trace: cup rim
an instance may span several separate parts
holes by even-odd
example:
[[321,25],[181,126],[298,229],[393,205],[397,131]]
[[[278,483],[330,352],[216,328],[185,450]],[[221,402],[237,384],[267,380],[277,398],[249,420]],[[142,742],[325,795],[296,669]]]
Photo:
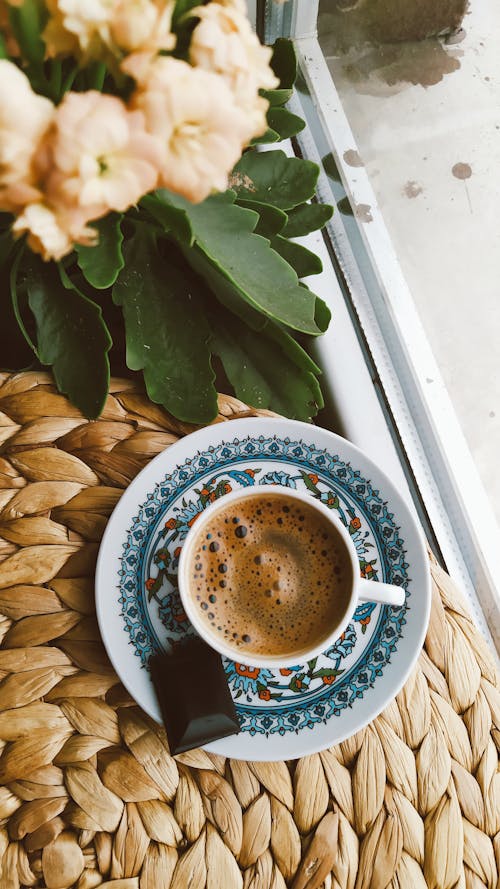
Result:
[[[272,485],[247,488],[226,494],[206,507],[188,533],[184,541],[179,559],[178,572],[178,588],[185,612],[191,624],[204,641],[226,658],[239,663],[247,663],[254,667],[271,668],[287,667],[306,662],[321,654],[339,638],[351,619],[358,602],[360,570],[355,548],[348,532],[338,517],[325,504],[309,495],[282,485]],[[314,508],[323,515],[336,530],[342,539],[350,560],[352,575],[350,596],[341,620],[315,645],[296,653],[286,656],[279,655],[271,656],[252,654],[249,658],[242,652],[218,639],[205,625],[199,616],[193,600],[190,594],[186,577],[187,564],[193,543],[202,526],[208,522],[211,516],[231,502],[258,496],[264,497],[274,495],[288,496]]]

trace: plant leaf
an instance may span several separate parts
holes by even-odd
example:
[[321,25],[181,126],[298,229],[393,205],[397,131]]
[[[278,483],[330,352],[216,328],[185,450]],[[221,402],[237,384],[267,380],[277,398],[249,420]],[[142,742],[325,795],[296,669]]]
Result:
[[284,105],[290,99],[293,94],[293,88],[289,88],[287,89],[278,89],[268,90],[262,89],[258,92],[262,97],[266,98],[272,107]]
[[321,273],[322,269],[322,263],[320,259],[317,255],[301,245],[297,244],[278,234],[271,239],[271,246],[275,250],[294,268],[299,278]]
[[185,212],[162,199],[162,191],[160,188],[157,193],[144,196],[140,202],[140,206],[148,210],[155,219],[162,225],[165,232],[171,231],[180,243],[187,247],[191,247],[194,242],[194,235],[188,218]]
[[319,229],[323,227],[333,214],[333,206],[312,202],[314,203],[304,203],[290,210],[288,214],[288,220],[282,232],[283,236],[288,237],[296,237],[303,236],[311,232]]
[[[315,307],[315,320],[317,325],[322,332],[326,331],[329,325],[331,318],[331,312],[328,306],[324,300],[317,296]],[[304,287],[308,285],[302,284]]]
[[231,186],[243,200],[272,204],[284,210],[288,210],[310,199],[314,194],[319,173],[319,167],[313,162],[296,158],[290,158],[280,149],[260,152],[250,151],[245,153],[233,170]]
[[259,216],[259,220],[254,230],[255,233],[269,239],[283,230],[287,223],[287,214],[283,211],[271,204],[262,204],[255,202],[250,203],[243,200],[238,200],[238,204],[243,207],[258,212]]
[[2,249],[6,247],[3,234],[0,238],[0,368],[7,370],[20,370],[25,369],[34,363],[34,354],[19,324],[14,309],[11,288],[10,273],[11,275],[10,250]]
[[51,365],[58,388],[90,419],[96,418],[102,410],[107,395],[109,383],[109,363],[107,354],[112,343],[99,306],[76,290],[61,267],[59,271],[55,263],[46,263],[34,254],[26,254],[23,263],[29,306],[35,317],[37,332],[37,354],[42,364]]
[[[226,282],[226,289],[233,302],[242,300],[265,315],[301,332],[317,335],[320,331],[314,320],[316,296],[301,287],[294,271],[270,246],[268,241],[253,232],[258,220],[258,215],[234,203],[235,192],[230,191],[207,198],[204,202],[193,205],[178,195],[170,194],[169,199],[174,205],[184,209],[192,226],[196,241],[195,252],[199,261],[194,266],[216,294],[222,277]],[[186,252],[189,263],[194,264],[191,256]]]
[[297,56],[292,41],[285,38],[280,38],[276,40],[273,49],[273,54],[271,60],[271,66],[275,74],[280,79],[280,89],[293,87],[297,74]]
[[125,322],[127,349],[127,366],[133,370],[143,370],[147,392],[152,401],[161,404],[176,417],[186,422],[209,423],[217,415],[217,399],[208,345],[209,330],[201,303],[197,296],[196,286],[187,273],[178,269],[171,257],[168,261],[159,254],[155,230],[146,225],[137,225],[133,236],[124,245],[125,265],[113,287],[113,301],[122,307]]
[[95,246],[90,247],[76,244],[75,248],[78,258],[78,265],[87,281],[97,289],[105,289],[113,285],[124,263],[122,251],[123,236],[121,229],[122,214],[110,213],[105,217],[92,223],[92,227],[98,231],[99,239]]
[[269,127],[274,131],[278,133],[281,140],[293,137],[305,128],[305,121],[300,117],[292,113],[285,108],[279,107],[271,107],[267,114],[267,119]]
[[302,349],[297,362],[293,359],[284,342],[285,338],[294,343],[292,349],[301,349],[288,335],[269,322],[264,331],[256,332],[242,325],[235,319],[226,314],[220,316],[212,329],[212,349],[221,359],[226,374],[238,398],[255,407],[270,408],[291,418],[310,420],[324,404],[318,381],[310,368],[310,359]]
[[255,137],[250,141],[250,145],[265,144],[275,143],[280,141],[280,137],[279,133],[269,127],[268,127],[264,133],[261,136]]

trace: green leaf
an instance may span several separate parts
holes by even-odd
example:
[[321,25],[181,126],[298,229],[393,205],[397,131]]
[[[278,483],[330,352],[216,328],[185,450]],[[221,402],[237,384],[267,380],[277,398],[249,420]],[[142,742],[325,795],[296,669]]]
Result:
[[176,417],[187,422],[208,423],[217,415],[217,399],[208,345],[209,329],[195,287],[185,272],[178,269],[172,260],[168,262],[159,254],[154,229],[141,224],[124,246],[125,265],[113,287],[113,301],[122,307],[125,321],[127,349],[127,366],[133,370],[143,370],[147,391],[151,400],[162,405]]
[[9,55],[7,51],[6,44],[3,34],[0,31],[0,59],[9,59]]
[[285,38],[280,38],[276,40],[273,49],[273,54],[271,60],[271,66],[275,74],[280,80],[280,89],[293,87],[297,74],[297,59],[295,50],[292,41]]
[[273,343],[277,344],[280,350],[300,369],[311,373],[315,375],[321,375],[321,370],[302,346],[289,334],[279,325],[271,323],[266,323],[265,334]]
[[317,255],[301,245],[295,243],[279,235],[277,235],[271,239],[271,247],[279,253],[295,270],[299,278],[321,273],[322,269],[322,263],[320,259]]
[[271,107],[284,105],[290,99],[293,94],[293,89],[289,88],[290,89],[281,89],[267,90],[261,89],[259,92],[261,96],[267,99]]
[[10,25],[21,50],[23,59],[31,63],[41,65],[45,57],[45,45],[41,38],[42,32],[47,14],[44,6],[35,0],[24,0],[21,6],[9,6],[8,10]]
[[296,237],[303,236],[311,232],[322,228],[331,217],[333,213],[333,206],[312,202],[314,203],[303,203],[289,211],[288,216],[288,221],[281,234],[287,237]]
[[140,202],[140,206],[146,209],[163,227],[165,232],[170,231],[174,234],[178,241],[185,246],[191,247],[194,242],[194,235],[187,215],[183,210],[173,206],[172,204],[168,202],[170,192],[165,192],[166,200],[162,198],[163,190],[161,189],[154,194],[144,196]]
[[37,332],[37,354],[42,364],[51,365],[58,388],[90,419],[97,419],[103,408],[109,388],[109,363],[107,354],[113,342],[103,319],[100,307],[76,290],[62,268],[58,268],[55,263],[46,263],[34,254],[26,254],[23,262],[29,306],[35,317]]
[[326,331],[329,325],[331,318],[331,311],[323,299],[317,297],[315,307],[315,320],[317,325],[322,332]]
[[[322,394],[317,380],[312,371],[304,368],[308,358],[305,352],[297,364],[279,343],[285,337],[294,342],[286,333],[276,331],[276,326],[269,322],[264,331],[255,332],[228,315],[221,314],[212,328],[212,349],[221,359],[226,374],[238,398],[255,407],[270,408],[288,417],[303,420],[310,420],[323,405]],[[300,348],[295,342],[294,347]]]
[[336,677],[342,674],[345,670],[336,670],[328,667],[326,668],[322,668],[314,672],[314,678],[319,677]]
[[300,475],[301,475],[305,485],[311,492],[317,496],[319,496],[319,491],[317,485],[311,480],[310,475],[302,470],[300,470]]
[[7,232],[0,237],[0,368],[7,370],[22,370],[32,365],[34,361],[34,354],[19,325],[14,309],[10,283],[11,264],[7,261],[10,257],[10,250],[5,249],[5,236],[11,234]]
[[280,137],[279,133],[269,127],[268,127],[264,133],[261,136],[255,137],[250,141],[250,145],[267,144],[279,142],[281,137]]
[[262,203],[270,203],[284,210],[288,210],[310,199],[314,195],[320,168],[313,162],[296,158],[290,158],[280,149],[260,152],[250,151],[245,153],[234,168],[231,182],[239,197],[249,201],[256,201]]
[[[196,241],[195,250],[202,254],[204,261],[197,264],[196,269],[217,294],[221,276],[229,283],[233,297],[238,297],[263,314],[301,332],[317,335],[320,331],[314,320],[316,297],[301,287],[294,271],[269,245],[268,241],[253,232],[258,220],[257,214],[234,203],[235,192],[229,191],[206,198],[204,202],[193,205],[180,196],[171,194],[169,198],[173,204],[185,210],[191,223]],[[190,256],[186,253],[187,260],[192,263]]]
[[267,114],[267,120],[269,125],[273,131],[277,132],[281,140],[293,137],[305,128],[305,121],[300,117],[290,112],[285,108],[279,107],[274,108],[270,108]]
[[243,200],[238,200],[239,205],[248,209],[258,212],[259,216],[259,220],[255,228],[255,233],[261,235],[266,238],[270,239],[284,228],[287,222],[287,214],[283,211],[271,204],[260,204],[256,202],[249,203]]
[[122,214],[110,213],[105,217],[91,224],[98,231],[99,239],[95,246],[89,247],[76,244],[75,248],[78,258],[78,265],[89,283],[97,289],[105,289],[112,286],[124,264],[122,249],[123,236],[121,230]]

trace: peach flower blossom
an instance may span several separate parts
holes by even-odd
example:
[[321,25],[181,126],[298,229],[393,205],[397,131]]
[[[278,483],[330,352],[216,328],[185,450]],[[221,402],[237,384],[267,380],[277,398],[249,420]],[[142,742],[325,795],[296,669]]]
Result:
[[0,211],[16,212],[29,202],[37,199],[39,195],[33,161],[37,146],[48,129],[54,116],[55,110],[51,101],[34,93],[27,77],[15,64],[6,60],[0,60]]
[[272,52],[271,48],[261,45],[246,16],[233,3],[216,3],[194,8],[190,14],[200,19],[193,32],[189,52],[189,58],[192,63],[206,70],[213,71],[223,76],[236,96],[238,103],[249,112],[253,120],[253,136],[259,135],[266,130],[267,101],[258,95],[259,89],[271,89],[277,87],[279,83],[270,66]]
[[127,59],[122,67],[138,81],[139,86],[131,99],[132,106],[144,111],[147,128],[161,140],[163,151],[163,162],[160,175],[160,184],[184,196],[192,202],[202,201],[214,190],[227,189],[228,176],[252,134],[248,114],[237,106],[235,99],[224,79],[215,73],[194,68],[184,61],[165,57],[158,57],[152,60],[138,54]]
[[13,232],[17,237],[27,233],[27,244],[33,251],[42,255],[45,260],[54,259],[58,260],[71,251],[73,246],[69,232],[62,227],[61,222],[53,211],[47,205],[40,203],[33,203],[26,207],[22,213],[18,216],[12,227]]
[[46,0],[50,15],[44,34],[49,55],[72,54],[88,59],[102,59],[110,61],[113,57],[120,57],[129,52],[139,50],[147,50],[153,53],[174,48],[176,39],[171,30],[171,22],[174,5],[173,0]]
[[104,54],[104,49],[111,43],[110,30],[110,23],[115,0],[45,0],[50,16],[43,35],[49,56],[70,54],[81,55],[86,59],[99,58]]
[[175,48],[176,38],[171,31],[172,14],[176,3],[171,0],[119,0],[114,10],[111,25],[111,37],[115,44],[122,52],[147,51],[156,52],[160,50],[171,50]]
[[145,129],[144,115],[139,111],[129,111],[121,99],[94,91],[83,93],[67,93],[57,111],[54,127],[40,162],[46,171],[45,190],[49,203],[66,209],[77,206],[88,211],[88,219],[97,218],[110,210],[125,211],[145,194],[156,186],[163,153],[159,141]]

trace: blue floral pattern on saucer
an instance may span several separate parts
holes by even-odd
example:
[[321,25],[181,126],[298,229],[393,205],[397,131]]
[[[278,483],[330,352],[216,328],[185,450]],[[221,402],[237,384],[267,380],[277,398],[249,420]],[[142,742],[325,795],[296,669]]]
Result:
[[136,656],[146,670],[151,653],[177,645],[186,633],[194,632],[187,621],[176,586],[177,567],[182,544],[191,526],[207,505],[235,489],[259,485],[278,485],[303,490],[335,510],[357,546],[361,576],[402,585],[406,591],[406,602],[401,608],[389,608],[371,602],[359,606],[343,636],[319,657],[293,668],[268,670],[225,660],[225,668],[243,732],[265,735],[296,733],[339,716],[379,680],[401,637],[410,600],[410,584],[403,540],[386,502],[357,469],[337,456],[304,441],[263,435],[223,441],[191,456],[159,482],[141,505],[127,533],[121,560],[119,599],[123,624]]

